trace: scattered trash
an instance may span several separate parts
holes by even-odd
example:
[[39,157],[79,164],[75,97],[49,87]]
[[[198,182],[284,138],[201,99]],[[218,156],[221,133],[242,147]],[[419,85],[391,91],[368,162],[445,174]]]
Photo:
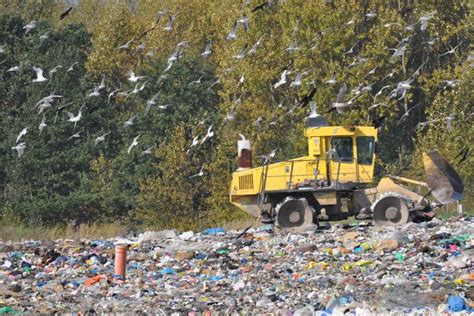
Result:
[[395,313],[442,314],[446,312],[470,311],[472,307],[474,275],[472,271],[472,234],[463,233],[472,230],[474,224],[468,218],[448,220],[433,226],[412,223],[411,228],[399,233],[379,226],[335,225],[326,230],[316,229],[305,233],[285,232],[270,225],[235,231],[214,228],[199,232],[178,233],[174,231],[146,232],[126,242],[126,274],[116,270],[116,249],[125,239],[0,242],[0,301],[3,305],[0,312],[5,314],[24,313],[31,314],[52,312],[65,313],[72,311],[84,314],[101,313],[200,314],[265,314],[270,309],[277,314],[310,315],[338,314],[373,315]]

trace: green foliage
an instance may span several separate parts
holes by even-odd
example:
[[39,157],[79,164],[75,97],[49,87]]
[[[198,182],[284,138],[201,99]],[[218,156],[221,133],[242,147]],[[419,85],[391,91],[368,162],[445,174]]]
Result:
[[[471,156],[461,163],[456,155],[472,142],[472,61],[466,61],[472,39],[472,25],[467,0],[439,3],[400,1],[380,3],[365,1],[318,1],[286,0],[252,13],[253,6],[234,1],[184,0],[107,1],[81,0],[63,21],[58,16],[70,4],[65,1],[14,1],[0,2],[0,44],[6,49],[0,56],[0,206],[4,214],[27,223],[102,222],[120,221],[127,224],[188,229],[216,225],[246,217],[228,202],[229,180],[235,166],[237,133],[242,133],[252,141],[254,156],[277,149],[276,161],[305,155],[307,147],[302,128],[309,109],[301,101],[313,90],[318,112],[335,125],[370,124],[375,118],[383,121],[379,139],[378,176],[388,173],[422,177],[421,152],[437,147],[450,161],[454,161],[465,181],[467,201],[472,201],[473,161]],[[327,113],[343,82],[348,85],[350,97],[357,96],[347,114]],[[38,126],[43,118],[35,104],[49,94],[61,95],[44,114],[48,126],[39,134]],[[248,32],[239,24],[236,40],[225,39],[236,19],[245,15],[250,19]],[[24,157],[17,158],[14,150],[17,135],[25,126],[30,129],[22,139],[27,145]],[[399,83],[410,78],[414,79],[404,98],[389,96]],[[33,83],[33,66],[41,67],[49,81],[42,83]],[[194,138],[202,139],[211,124],[215,133],[214,137],[188,150]],[[167,60],[181,41],[181,55],[167,71]],[[66,111],[76,114],[81,108],[83,118],[75,125],[67,121]],[[420,16],[433,13],[426,30],[420,30]],[[200,56],[208,40],[212,40],[212,55],[207,58]],[[146,77],[137,83],[127,80],[129,70]],[[36,28],[26,35],[23,26],[33,19],[38,21]],[[103,78],[106,86],[96,97],[89,95]],[[275,87],[285,69],[289,71],[286,85]],[[289,85],[299,73],[305,73],[300,87]],[[171,15],[177,15],[171,31],[163,30]],[[393,57],[394,49],[405,46],[404,56]],[[156,104],[146,113],[147,103],[154,95]],[[452,129],[445,128],[447,116],[453,116]],[[139,144],[128,153],[129,146],[137,135]],[[104,141],[96,144],[96,137],[109,132]],[[134,124],[125,128],[124,122],[135,116]],[[448,87],[445,80],[457,80],[454,87]],[[248,52],[257,41],[261,43],[252,54]],[[335,72],[337,84],[327,84]],[[58,65],[62,66],[52,76],[48,72]],[[144,84],[143,90],[133,94],[128,93]],[[143,150],[154,147],[153,154],[144,154]],[[204,176],[192,178],[203,167]],[[6,71],[15,66],[21,66],[18,72]],[[129,41],[129,49],[117,49]],[[457,46],[454,55],[444,53]],[[233,120],[224,119],[228,113],[233,113]],[[80,131],[81,138],[69,138]],[[235,58],[243,50],[245,58]],[[366,15],[373,11],[377,14],[371,18]],[[157,18],[159,10],[166,14]]]

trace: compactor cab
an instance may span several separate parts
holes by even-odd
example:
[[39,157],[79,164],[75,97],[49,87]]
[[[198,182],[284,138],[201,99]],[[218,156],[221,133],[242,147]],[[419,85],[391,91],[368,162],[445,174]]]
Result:
[[267,162],[264,166],[252,167],[251,145],[249,140],[240,140],[238,146],[239,168],[233,173],[230,191],[230,199],[233,204],[262,221],[271,221],[284,228],[291,229],[302,229],[321,220],[339,220],[354,216],[361,218],[373,217],[376,222],[382,224],[397,224],[413,220],[430,219],[431,206],[424,197],[404,185],[408,183],[426,187],[432,191],[435,196],[442,197],[441,204],[461,199],[463,189],[461,179],[445,159],[435,151],[424,158],[429,184],[404,178],[391,176],[383,178],[376,187],[374,181],[375,158],[377,143],[377,129],[370,126],[329,126],[322,117],[308,118],[304,133],[308,142],[308,155],[276,163]]

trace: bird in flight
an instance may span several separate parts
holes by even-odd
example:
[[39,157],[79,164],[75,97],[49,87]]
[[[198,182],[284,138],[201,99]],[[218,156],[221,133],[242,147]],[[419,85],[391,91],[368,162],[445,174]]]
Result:
[[34,66],[33,65],[33,69],[36,73],[36,78],[32,80],[34,81],[32,82],[43,82],[49,80],[43,76],[43,70],[41,68]]
[[70,14],[73,8],[74,7],[70,7],[60,15],[60,20],[62,20]]
[[22,129],[16,139],[16,144],[18,143],[23,136],[27,134],[29,128],[27,127],[26,127]]
[[25,34],[27,34],[37,26],[37,22],[36,20],[32,20],[32,21],[28,23],[28,24],[23,27],[23,28],[25,31],[26,29]]
[[21,143],[13,147],[11,147],[12,150],[16,150],[18,155],[18,158],[21,158],[24,153],[24,151],[26,147],[26,143],[24,142]]
[[141,79],[146,78],[146,76],[136,76],[135,73],[131,70],[129,70],[129,77],[126,79],[132,82],[136,82]]
[[72,114],[74,113],[68,112],[66,110],[65,114],[70,118],[67,121],[75,123],[74,124],[74,129],[76,128],[77,122],[79,122],[82,116],[82,114],[81,112],[84,105],[79,109],[79,111],[77,115]]
[[204,165],[203,165],[200,170],[199,173],[193,175],[189,177],[189,179],[197,177],[202,177],[204,174]]
[[110,134],[112,132],[110,131],[107,132],[99,136],[95,139],[95,145],[97,146],[99,143],[104,141],[106,136]]
[[133,148],[134,147],[138,145],[138,139],[140,136],[140,134],[134,138],[131,145],[128,148],[128,149],[127,153],[130,154],[130,153]]

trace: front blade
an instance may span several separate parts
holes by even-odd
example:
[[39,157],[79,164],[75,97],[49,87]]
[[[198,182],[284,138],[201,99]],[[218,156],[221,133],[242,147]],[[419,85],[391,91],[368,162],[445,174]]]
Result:
[[434,150],[423,154],[423,160],[427,182],[432,194],[440,203],[445,204],[461,200],[462,198],[464,186],[462,180],[458,174],[445,158],[436,150]]

